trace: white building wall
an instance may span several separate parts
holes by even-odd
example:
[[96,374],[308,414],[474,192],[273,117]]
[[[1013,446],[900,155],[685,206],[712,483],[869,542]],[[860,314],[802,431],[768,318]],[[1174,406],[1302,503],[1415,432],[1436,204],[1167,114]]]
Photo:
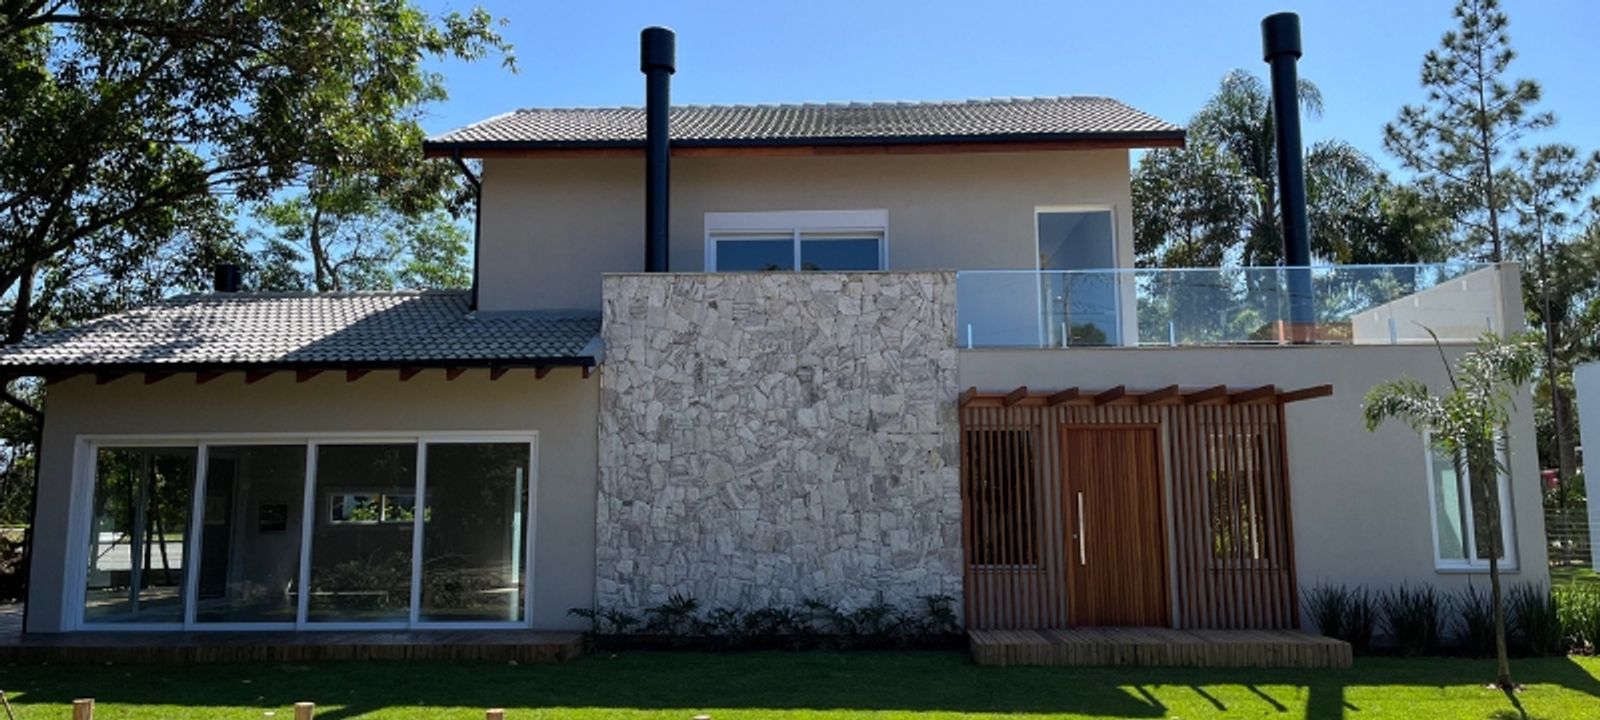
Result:
[[[1583,460],[1590,534],[1590,538],[1600,538],[1600,473],[1586,464],[1592,453],[1600,452],[1600,362],[1579,365],[1573,372],[1577,395],[1577,412],[1580,422],[1580,444],[1585,449]],[[1600,543],[1591,543],[1591,566],[1600,567]]]

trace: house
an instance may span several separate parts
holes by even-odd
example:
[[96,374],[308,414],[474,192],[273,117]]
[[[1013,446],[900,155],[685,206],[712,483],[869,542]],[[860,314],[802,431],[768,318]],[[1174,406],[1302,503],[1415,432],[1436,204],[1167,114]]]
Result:
[[[969,629],[1141,626],[1220,629],[1304,627],[1299,590],[1319,584],[1480,584],[1486,561],[1462,480],[1409,431],[1367,432],[1360,399],[1373,384],[1404,375],[1443,384],[1439,350],[1419,337],[1418,322],[1435,330],[1453,357],[1484,331],[1514,331],[1523,315],[1515,266],[1149,269],[1134,267],[1130,152],[1182,144],[1184,130],[1110,98],[1077,96],[941,102],[625,108],[516,110],[428,140],[428,155],[481,162],[476,267],[471,291],[281,295],[239,292],[225,273],[216,293],[179,297],[0,350],[0,372],[48,381],[27,631],[41,633],[137,629],[234,630],[584,628],[569,608],[641,610],[681,593],[709,608],[789,605],[814,597],[852,607],[950,595]],[[1531,414],[1524,402],[1510,431],[1510,476],[1501,480],[1507,573],[1534,582],[1547,578]]]

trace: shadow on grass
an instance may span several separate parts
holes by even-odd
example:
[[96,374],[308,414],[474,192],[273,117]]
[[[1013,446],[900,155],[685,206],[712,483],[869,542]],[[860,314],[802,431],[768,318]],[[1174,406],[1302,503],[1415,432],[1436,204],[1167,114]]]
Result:
[[[1397,661],[1365,660],[1349,670],[977,667],[959,653],[631,653],[587,657],[566,665],[534,667],[476,663],[352,663],[167,666],[0,666],[0,681],[18,706],[59,706],[89,695],[102,705],[280,709],[302,699],[318,702],[320,720],[340,720],[391,710],[429,706],[456,708],[596,708],[602,718],[607,710],[683,711],[713,709],[1074,714],[1132,718],[1244,713],[1303,713],[1311,720],[1333,720],[1361,710],[1347,700],[1347,688],[1385,686],[1424,688],[1470,685],[1493,665],[1449,660]],[[1556,685],[1600,700],[1600,680],[1570,659],[1525,660],[1514,667],[1522,683]],[[1162,690],[1187,687],[1198,702]],[[1508,703],[1506,717],[1522,717]]]

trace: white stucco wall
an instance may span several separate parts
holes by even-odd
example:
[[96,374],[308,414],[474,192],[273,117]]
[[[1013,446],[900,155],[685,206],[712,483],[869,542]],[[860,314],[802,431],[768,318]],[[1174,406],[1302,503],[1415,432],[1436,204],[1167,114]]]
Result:
[[486,370],[469,370],[454,381],[446,381],[441,370],[428,370],[401,384],[393,371],[376,371],[355,382],[347,382],[344,373],[327,373],[298,384],[293,373],[279,373],[249,386],[238,372],[198,386],[193,375],[179,375],[148,386],[141,376],[128,376],[102,386],[85,375],[49,386],[29,604],[29,631],[54,632],[64,629],[62,593],[83,569],[68,566],[68,529],[72,516],[89,512],[87,504],[71,506],[74,453],[79,435],[479,431],[537,432],[539,447],[534,518],[533,627],[543,629],[579,629],[587,626],[566,611],[593,604],[595,484],[597,461],[598,377],[582,378],[578,369],[557,369],[540,381],[528,370],[513,371],[492,382]]
[[[1600,538],[1600,464],[1590,466],[1587,461],[1600,451],[1600,363],[1588,363],[1575,368],[1573,372],[1577,395],[1577,412],[1580,423],[1580,444],[1584,449],[1583,462],[1590,533],[1591,538]],[[1600,568],[1600,543],[1591,543],[1592,565]]]
[[1443,340],[1470,341],[1491,330],[1497,333],[1519,332],[1526,325],[1521,300],[1519,266],[1514,263],[1502,263],[1483,268],[1351,316],[1353,342],[1361,344],[1417,343],[1431,345],[1434,339],[1429,330]]
[[[1446,590],[1487,581],[1486,575],[1436,571],[1423,440],[1407,426],[1396,421],[1368,433],[1361,410],[1364,394],[1376,383],[1409,375],[1437,388],[1447,382],[1436,348],[1421,346],[1323,346],[1317,347],[1025,350],[961,351],[961,387],[1008,391],[1022,384],[1037,391],[1077,386],[1092,390],[1126,384],[1131,389],[1151,389],[1173,384],[1196,388],[1220,384],[1246,388],[1272,383],[1284,390],[1332,383],[1334,396],[1289,404],[1286,409],[1287,440],[1298,578],[1302,588],[1325,582],[1377,587],[1428,582]],[[1520,394],[1512,433],[1511,466],[1519,570],[1507,576],[1513,580],[1548,581],[1548,570],[1531,405],[1526,392]],[[1452,346],[1447,352],[1458,356],[1466,346]]]
[[[802,157],[715,157],[675,158],[672,163],[670,269],[681,273],[704,270],[706,212],[884,209],[888,211],[887,270],[979,269],[1033,269],[1038,263],[1033,211],[1042,206],[1110,206],[1115,213],[1119,265],[1132,266],[1133,244],[1128,154],[1126,150]],[[484,162],[479,298],[484,310],[601,307],[601,273],[643,270],[643,160],[635,158],[493,159]]]

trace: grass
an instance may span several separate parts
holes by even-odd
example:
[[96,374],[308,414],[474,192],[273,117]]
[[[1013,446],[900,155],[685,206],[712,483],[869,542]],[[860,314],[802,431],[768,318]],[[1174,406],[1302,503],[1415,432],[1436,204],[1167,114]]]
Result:
[[1578,566],[1551,567],[1550,572],[1552,587],[1573,582],[1600,586],[1600,574],[1590,568]]
[[[703,712],[718,720],[753,718],[840,720],[847,718],[972,718],[1022,715],[1037,718],[1357,718],[1519,718],[1508,697],[1481,684],[1492,675],[1492,663],[1454,659],[1363,658],[1349,671],[1255,670],[994,668],[973,666],[961,653],[739,653],[717,654],[632,652],[588,657],[560,666],[417,663],[246,664],[186,666],[0,666],[0,680],[22,720],[64,719],[71,698],[89,696],[97,699],[97,716],[106,720],[207,720],[289,718],[294,700],[317,701],[319,720],[478,720],[487,707],[507,707],[509,719],[689,718]],[[1517,699],[1531,718],[1594,718],[1600,705],[1600,658],[1545,658],[1514,661],[1513,671],[1526,688]]]

